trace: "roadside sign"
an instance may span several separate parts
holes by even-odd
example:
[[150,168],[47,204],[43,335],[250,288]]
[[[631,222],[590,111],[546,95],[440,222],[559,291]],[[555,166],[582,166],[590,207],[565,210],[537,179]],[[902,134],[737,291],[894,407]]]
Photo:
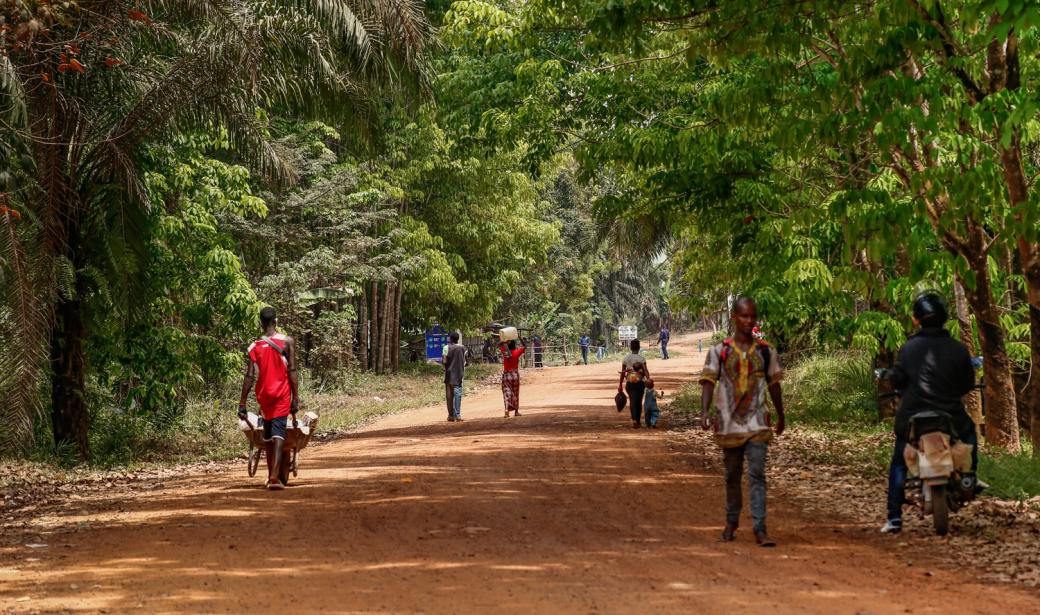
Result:
[[618,334],[620,342],[627,342],[637,338],[637,326],[633,325],[620,325],[618,328]]
[[426,359],[440,362],[443,358],[444,348],[448,342],[448,334],[441,325],[435,324],[433,328],[425,332],[426,348]]

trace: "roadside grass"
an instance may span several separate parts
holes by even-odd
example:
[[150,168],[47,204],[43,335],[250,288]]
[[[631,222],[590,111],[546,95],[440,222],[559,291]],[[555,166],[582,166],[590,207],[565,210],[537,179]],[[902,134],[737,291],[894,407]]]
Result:
[[[187,402],[181,413],[164,416],[139,416],[115,410],[103,410],[96,413],[92,430],[93,465],[99,468],[133,468],[145,465],[227,460],[242,456],[247,450],[247,440],[239,431],[236,413],[240,388],[234,383],[229,383],[220,394],[210,399],[195,399]],[[305,374],[301,386],[301,414],[312,410],[320,415],[319,434],[334,434],[350,430],[381,416],[444,401],[443,369],[438,364],[403,364],[398,374],[380,375],[353,373],[339,389],[316,391]],[[501,370],[497,364],[475,364],[467,367],[466,390],[471,392]],[[258,412],[255,401],[250,393],[250,411]],[[56,458],[45,454],[41,461]]]
[[[810,354],[788,368],[783,385],[787,424],[789,436],[782,439],[783,446],[792,450],[800,462],[809,465],[832,465],[865,478],[883,480],[887,473],[894,439],[891,420],[879,420],[870,357],[864,353],[841,351]],[[979,477],[991,485],[986,494],[1005,499],[1023,500],[1040,495],[1040,461],[1033,458],[1026,438],[1023,443],[1026,450],[1016,455],[985,447],[980,451]],[[699,383],[689,383],[678,392],[672,407],[673,423],[693,428],[698,422],[701,392]]]
[[1002,454],[998,451],[985,451],[979,458],[979,477],[991,485],[986,493],[1003,499],[1024,500],[1040,495],[1040,461],[1033,457],[1028,442],[1023,441],[1024,451],[1018,455]]

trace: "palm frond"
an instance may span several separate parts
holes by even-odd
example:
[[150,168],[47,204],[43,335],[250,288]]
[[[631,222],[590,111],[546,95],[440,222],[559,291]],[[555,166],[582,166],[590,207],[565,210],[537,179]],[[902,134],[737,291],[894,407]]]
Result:
[[21,80],[14,65],[7,55],[0,55],[0,116],[9,127],[20,126],[25,122],[27,114],[27,97]]
[[19,231],[15,219],[7,214],[0,218],[0,254],[5,266],[5,282],[3,286],[3,310],[0,314],[0,337],[5,349],[0,355],[0,395],[4,402],[0,407],[0,447],[9,451],[26,451],[33,445],[34,425],[45,417],[40,387],[47,365],[47,341],[50,320],[49,305],[50,286],[43,273],[51,270],[34,231]]

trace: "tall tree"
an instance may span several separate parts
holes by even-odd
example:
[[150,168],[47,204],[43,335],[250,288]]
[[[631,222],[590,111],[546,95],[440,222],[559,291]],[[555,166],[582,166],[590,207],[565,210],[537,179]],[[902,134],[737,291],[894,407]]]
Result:
[[144,150],[179,133],[205,132],[223,135],[237,156],[270,180],[291,181],[292,175],[270,144],[259,111],[265,109],[348,118],[358,112],[359,92],[421,69],[428,28],[420,6],[407,0],[356,0],[306,3],[221,0],[198,3],[97,0],[61,5],[14,0],[2,4],[4,27],[0,36],[0,106],[4,124],[0,146],[12,184],[4,198],[23,220],[15,231],[8,216],[4,260],[13,272],[41,271],[40,276],[14,275],[10,311],[23,321],[4,340],[19,348],[3,354],[0,372],[6,374],[4,420],[23,429],[3,432],[4,445],[26,442],[30,418],[44,410],[38,397],[24,392],[38,390],[40,348],[48,345],[51,364],[50,421],[56,443],[74,445],[81,458],[90,458],[84,385],[87,368],[83,346],[88,334],[83,302],[96,287],[86,275],[93,246],[103,237],[118,237],[130,249],[123,267],[143,273],[147,270],[145,213],[153,206],[144,182]]

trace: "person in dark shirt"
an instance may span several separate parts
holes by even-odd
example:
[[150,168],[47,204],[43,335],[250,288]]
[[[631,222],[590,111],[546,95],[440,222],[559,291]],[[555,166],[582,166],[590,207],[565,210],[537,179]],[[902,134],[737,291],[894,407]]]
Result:
[[588,365],[589,347],[590,349],[591,340],[587,334],[583,334],[579,339],[579,345],[581,353],[582,359],[584,365]]
[[463,390],[463,383],[466,358],[466,348],[459,344],[460,337],[458,332],[452,332],[449,336],[450,343],[447,348],[443,364],[445,371],[444,379],[449,422],[461,422],[461,405]]
[[[894,388],[901,391],[902,399],[895,418],[896,441],[889,472],[887,523],[880,530],[884,533],[898,533],[902,528],[902,509],[907,468],[903,453],[910,436],[910,420],[916,413],[927,410],[944,411],[952,416],[958,440],[977,448],[976,426],[966,411],[962,398],[975,387],[975,369],[970,354],[964,345],[952,338],[944,326],[948,318],[948,308],[942,297],[932,291],[921,295],[913,303],[913,321],[920,328],[899,350],[894,367],[881,375],[889,378]],[[972,472],[977,469],[977,451],[972,450]]]
[[663,359],[667,360],[669,357],[667,347],[670,340],[670,332],[666,325],[662,325],[657,342],[660,344],[661,351]]

